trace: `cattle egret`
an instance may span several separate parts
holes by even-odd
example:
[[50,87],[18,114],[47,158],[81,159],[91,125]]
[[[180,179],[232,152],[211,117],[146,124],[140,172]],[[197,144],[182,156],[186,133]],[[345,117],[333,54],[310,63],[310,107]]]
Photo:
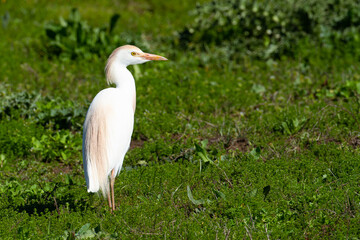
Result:
[[117,88],[108,88],[101,91],[96,95],[88,110],[84,124],[83,131],[83,160],[84,170],[87,187],[88,192],[97,192],[101,190],[104,196],[108,198],[108,203],[111,211],[115,211],[114,190],[114,186],[115,178],[119,173],[123,163],[124,157],[130,145],[131,137],[133,131],[134,115],[136,104],[136,91],[134,78],[126,66],[130,65],[141,64],[153,60],[168,60],[162,56],[146,53],[134,46],[126,45],[115,49],[109,57],[105,69],[106,78],[108,84],[115,84]]

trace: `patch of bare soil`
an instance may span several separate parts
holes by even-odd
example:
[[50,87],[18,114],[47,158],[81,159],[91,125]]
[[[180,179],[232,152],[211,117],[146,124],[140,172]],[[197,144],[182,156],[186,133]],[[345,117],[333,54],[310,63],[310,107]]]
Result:
[[218,144],[223,146],[227,151],[232,150],[238,150],[242,152],[248,152],[250,145],[248,139],[244,137],[231,138],[227,138],[219,136],[214,138],[209,139],[209,143],[212,144]]
[[68,165],[64,165],[60,164],[54,168],[52,169],[54,170],[52,170],[55,175],[57,175],[61,173],[63,174],[67,174],[71,172],[72,172],[72,168]]
[[349,142],[350,145],[355,149],[360,147],[360,137],[353,137],[355,138],[351,138]]
[[132,139],[130,145],[130,149],[139,148],[141,148],[148,139],[148,137],[144,136],[146,135],[140,134],[140,139]]
[[229,143],[229,145],[225,148],[228,150],[238,150],[242,152],[246,152],[248,151],[250,146],[249,143],[248,139],[244,137],[238,137],[240,138],[232,139]]
[[145,141],[140,139],[141,140],[132,140],[130,145],[130,149],[139,148],[141,148],[144,144]]

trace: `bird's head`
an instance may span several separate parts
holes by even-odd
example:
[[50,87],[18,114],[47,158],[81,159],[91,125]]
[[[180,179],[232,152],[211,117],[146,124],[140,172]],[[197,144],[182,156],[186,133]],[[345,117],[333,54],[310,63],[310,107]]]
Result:
[[145,54],[142,50],[135,46],[130,45],[126,45],[118,48],[113,51],[108,60],[108,64],[114,61],[115,61],[125,66],[139,64],[154,60],[158,60],[156,61],[163,60],[161,61],[167,60],[166,58],[158,55],[146,53]]
[[158,55],[146,53],[145,54],[142,50],[135,46],[129,45],[125,45],[120,47],[119,47],[114,50],[109,57],[106,64],[105,71],[108,83],[113,83],[112,77],[113,77],[112,70],[114,66],[116,70],[116,66],[119,66],[126,67],[130,65],[141,64],[146,62],[155,60],[158,61],[163,61],[167,60],[166,58]]

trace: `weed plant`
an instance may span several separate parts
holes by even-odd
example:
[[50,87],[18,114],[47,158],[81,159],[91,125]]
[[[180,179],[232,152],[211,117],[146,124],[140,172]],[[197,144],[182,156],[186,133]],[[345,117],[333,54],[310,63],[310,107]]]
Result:
[[249,55],[263,59],[274,58],[279,58],[284,55],[291,56],[303,54],[304,41],[312,47],[321,46],[334,54],[338,49],[341,54],[349,51],[359,58],[359,47],[360,6],[357,1],[351,0],[344,1],[312,0],[297,1],[291,0],[270,1],[266,3],[261,0],[257,1],[243,0],[219,0],[199,5],[192,12],[195,19],[179,33],[179,44],[186,48],[203,50],[208,48],[212,51],[216,50],[219,54],[226,52],[228,57],[235,58],[239,55]]

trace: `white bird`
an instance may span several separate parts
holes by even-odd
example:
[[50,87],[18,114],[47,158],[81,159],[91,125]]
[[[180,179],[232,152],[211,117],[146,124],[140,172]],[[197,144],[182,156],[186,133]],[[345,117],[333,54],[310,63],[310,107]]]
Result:
[[[115,210],[114,191],[114,186],[115,178],[119,173],[123,163],[124,157],[129,148],[133,131],[134,115],[136,104],[136,91],[134,78],[131,73],[127,68],[128,65],[141,64],[153,60],[168,60],[162,56],[145,53],[135,46],[126,45],[115,49],[109,57],[105,69],[106,78],[108,84],[115,84],[117,88],[108,88],[101,91],[96,95],[88,110],[84,124],[83,131],[83,163],[88,192],[97,192],[101,190],[104,196],[108,198],[109,207],[113,211]],[[110,196],[110,187],[111,189],[111,199]]]

